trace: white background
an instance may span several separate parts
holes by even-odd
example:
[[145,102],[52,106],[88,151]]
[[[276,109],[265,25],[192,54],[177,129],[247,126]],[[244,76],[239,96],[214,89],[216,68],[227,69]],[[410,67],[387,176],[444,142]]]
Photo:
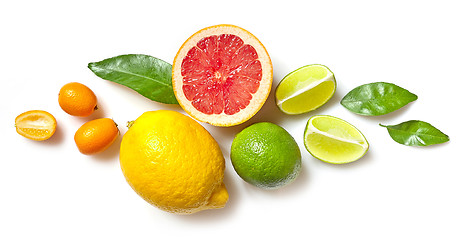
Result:
[[[0,66],[1,70],[0,103],[0,146],[2,155],[0,169],[0,239],[161,239],[184,238],[265,239],[300,237],[304,239],[462,239],[462,172],[460,116],[461,70],[462,66],[461,7],[457,1],[273,1],[184,1],[43,1],[3,1],[0,5]],[[150,101],[127,88],[98,78],[87,67],[88,63],[123,54],[136,53],[151,55],[171,63],[181,44],[191,35],[202,28],[221,23],[235,24],[253,32],[266,47],[273,61],[274,73],[273,90],[262,110],[248,122],[235,127],[223,128],[204,124],[221,146],[227,165],[225,180],[230,196],[227,206],[220,210],[210,210],[187,216],[172,215],[150,206],[134,193],[124,179],[118,161],[118,149],[122,136],[104,153],[92,157],[79,154],[73,142],[74,132],[86,121],[101,117],[111,117],[119,124],[122,135],[126,131],[125,123],[150,110],[171,109],[185,113],[179,107],[160,104]],[[273,191],[258,189],[242,181],[234,171],[229,158],[229,150],[233,136],[249,124],[261,121],[271,121],[287,129],[297,141],[302,153],[303,171],[292,185]],[[345,119],[360,129],[371,144],[369,152],[357,162],[340,166],[324,163],[312,157],[304,148],[302,138],[306,122],[313,114],[328,114]],[[297,116],[283,115],[276,107],[273,100],[275,86],[288,73],[302,66],[315,63],[325,64],[334,72],[338,83],[337,92],[327,104],[314,112]],[[339,104],[340,99],[355,86],[376,81],[392,82],[418,95],[418,100],[395,112],[381,117],[365,117],[353,114]],[[394,142],[379,124],[394,124],[413,119],[427,121],[451,137],[450,142],[430,147],[407,147]],[[100,109],[90,117],[78,118],[65,114],[58,105],[57,96],[60,86],[72,81],[84,83],[97,94]],[[23,138],[15,132],[14,118],[22,112],[34,109],[43,109],[53,114],[59,123],[56,135],[44,142],[36,142]]]

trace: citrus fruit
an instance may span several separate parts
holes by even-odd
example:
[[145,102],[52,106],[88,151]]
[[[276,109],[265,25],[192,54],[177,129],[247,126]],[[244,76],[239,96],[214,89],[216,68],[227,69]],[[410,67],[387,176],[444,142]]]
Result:
[[84,154],[88,155],[98,153],[103,151],[107,149],[116,139],[119,134],[119,131],[116,123],[112,119],[108,118],[100,118],[87,122],[80,127],[76,132],[74,136],[74,140],[79,151]]
[[58,99],[60,107],[67,113],[73,116],[77,116],[84,117],[91,115],[97,108],[97,99],[94,93],[91,89],[84,85],[80,83],[74,82],[66,84],[60,89]]
[[301,155],[300,150],[296,142],[290,134],[283,128],[275,124],[267,122],[261,122],[252,125],[246,128],[236,135],[232,143],[231,150],[231,160],[234,168],[240,177],[245,181],[260,188],[273,189],[284,186],[292,182],[298,175],[301,168]]
[[336,81],[334,75],[327,67],[317,64],[312,65],[308,65],[300,68],[290,73],[283,78],[277,87],[275,93],[276,103],[281,111],[287,114],[299,114],[308,112],[317,109],[328,101],[333,95],[336,89]]
[[363,156],[367,152],[369,145],[366,139],[360,131],[352,125],[341,119],[335,117],[324,115],[318,115],[310,118],[307,123],[304,135],[304,143],[306,148],[311,155],[323,161],[334,164],[340,164],[352,162],[357,160]]
[[225,165],[225,161],[219,146],[212,136],[200,124],[189,117],[175,111],[163,110],[145,112],[129,125],[129,129],[123,136],[120,149],[120,164],[125,178],[134,191],[146,201],[164,211],[180,214],[189,214],[204,210],[224,207],[228,199],[228,193],[223,182]]
[[198,120],[217,126],[230,126],[240,124],[255,115],[265,102],[271,89],[273,73],[271,60],[265,48],[259,40],[249,32],[239,27],[231,25],[216,25],[201,30],[192,35],[180,48],[174,60],[172,70],[172,82],[175,95],[180,105],[189,115]]
[[29,139],[38,141],[42,141],[48,139],[55,133],[57,124],[56,120],[53,115],[45,111],[41,110],[32,110],[23,113],[17,116],[15,120],[15,124],[16,130],[19,134]]

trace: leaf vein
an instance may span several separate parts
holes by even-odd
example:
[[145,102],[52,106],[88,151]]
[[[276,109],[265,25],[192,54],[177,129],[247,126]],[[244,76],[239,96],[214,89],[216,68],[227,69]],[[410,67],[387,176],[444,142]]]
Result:
[[139,74],[133,73],[134,72],[125,71],[118,69],[109,68],[105,68],[106,71],[106,69],[108,70],[121,73],[138,77],[153,81],[165,86],[170,87],[168,88],[173,88],[172,85],[170,85],[166,83],[161,81],[154,78],[153,78]]

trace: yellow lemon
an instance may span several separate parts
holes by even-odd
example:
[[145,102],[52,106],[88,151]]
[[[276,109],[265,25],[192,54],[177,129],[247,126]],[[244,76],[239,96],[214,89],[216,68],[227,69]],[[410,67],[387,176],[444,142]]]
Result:
[[120,153],[120,162],[123,173],[127,181],[134,191],[149,203],[165,211],[181,214],[188,214],[207,209],[220,208],[224,207],[228,199],[228,193],[223,182],[225,161],[219,146],[212,136],[198,123],[189,117],[175,111],[159,110],[146,112],[130,124],[129,130],[124,134],[121,144]]

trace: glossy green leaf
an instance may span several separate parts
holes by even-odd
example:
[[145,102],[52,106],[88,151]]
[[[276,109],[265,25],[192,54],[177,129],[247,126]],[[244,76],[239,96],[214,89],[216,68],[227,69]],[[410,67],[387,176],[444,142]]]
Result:
[[164,61],[148,55],[130,54],[128,55],[123,55],[103,60],[99,62],[93,62],[88,64],[89,69],[101,78],[107,80],[123,85],[132,89],[144,96],[154,101],[169,104],[178,104],[178,103],[174,94],[172,84],[172,65]]
[[374,83],[366,84],[355,88],[345,95],[341,102],[344,107],[353,112],[362,115],[372,116],[383,115],[394,111],[404,106],[413,101],[417,100],[418,96],[403,88],[391,83],[381,82],[376,82]]
[[389,134],[393,140],[401,144],[409,146],[425,146],[442,143],[449,141],[449,136],[445,134],[430,124],[426,122],[417,120],[413,120],[405,122],[395,125],[384,125],[380,124],[380,126],[387,128]]

